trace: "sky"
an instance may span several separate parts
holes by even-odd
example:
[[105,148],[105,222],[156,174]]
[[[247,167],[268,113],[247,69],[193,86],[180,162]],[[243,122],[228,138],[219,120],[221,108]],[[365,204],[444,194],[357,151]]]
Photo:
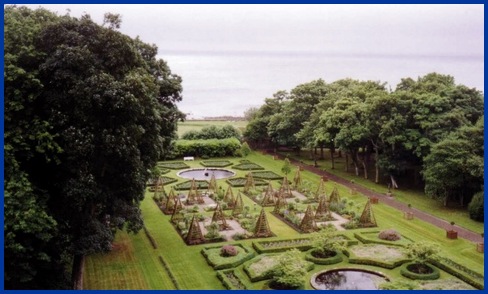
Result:
[[[443,69],[444,58],[470,59],[484,63],[484,18],[483,5],[407,5],[403,4],[379,5],[237,5],[174,5],[170,4],[136,5],[92,5],[57,4],[41,6],[64,15],[69,8],[71,16],[79,16],[86,11],[96,22],[101,23],[105,12],[119,13],[122,17],[121,32],[132,37],[139,36],[144,42],[155,44],[159,47],[159,56],[167,61],[172,70],[183,77],[183,101],[180,106],[184,112],[192,112],[200,116],[205,115],[239,114],[235,109],[228,114],[223,110],[212,112],[212,108],[206,107],[219,92],[210,93],[211,89],[202,89],[203,81],[215,88],[219,85],[215,74],[208,74],[205,79],[194,74],[199,66],[211,71],[212,67],[203,63],[205,59],[196,56],[213,56],[215,61],[220,56],[261,56],[266,55],[281,56],[284,63],[289,55],[352,56],[358,58],[373,58],[377,57],[398,59],[407,57],[432,58],[430,69]],[[234,101],[240,107],[257,106],[279,89],[289,90],[303,81],[290,72],[288,76],[280,76],[282,83],[269,83],[258,91],[250,91],[245,96],[231,95],[226,96],[227,103]],[[484,91],[484,65],[480,64],[474,69],[465,70],[459,74],[461,80],[452,72],[457,81]],[[395,84],[386,70],[379,70],[375,79]],[[352,78],[365,79],[366,75],[347,72]],[[242,79],[242,84],[247,83],[244,77],[236,76],[236,80]],[[225,76],[233,77],[231,69]],[[405,72],[403,78],[408,76],[413,72]],[[40,5],[27,5],[35,9]],[[201,105],[201,110],[195,108],[196,104]],[[320,73],[315,68],[309,71]],[[226,71],[221,66],[218,71]],[[255,79],[247,82],[255,84]]]

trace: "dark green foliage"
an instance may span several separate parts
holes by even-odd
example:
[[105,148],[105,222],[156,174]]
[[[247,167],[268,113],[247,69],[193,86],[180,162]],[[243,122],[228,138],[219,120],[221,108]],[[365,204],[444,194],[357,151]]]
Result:
[[114,14],[106,14],[107,27],[96,25],[87,14],[78,19],[67,16],[59,16],[41,9],[32,10],[22,7],[6,6],[4,15],[5,99],[5,192],[5,288],[10,289],[52,289],[69,287],[67,269],[75,256],[77,260],[83,255],[110,250],[115,231],[124,228],[134,233],[142,228],[143,223],[138,205],[144,196],[145,185],[158,159],[164,157],[175,134],[176,121],[184,116],[176,109],[176,102],[181,100],[181,78],[171,73],[165,61],[156,59],[157,48],[119,33],[115,29],[120,26],[120,19]]
[[249,155],[252,151],[247,142],[244,142],[241,147],[240,151],[242,156],[245,157]]
[[244,162],[242,162],[239,164],[233,166],[234,169],[243,170],[264,170],[264,168],[259,165],[256,164],[248,161]]
[[437,258],[439,259],[429,260],[430,263],[467,283],[478,289],[484,289],[484,277],[482,274],[475,272],[470,269],[451,260],[446,258]]
[[209,265],[213,267],[216,270],[231,268],[233,268],[254,257],[255,253],[250,248],[245,245],[239,244],[233,244],[238,253],[236,255],[228,257],[221,256],[221,246],[213,247],[205,247],[201,252],[206,259]]
[[212,126],[205,127],[198,131],[193,130],[186,133],[182,135],[181,139],[186,140],[197,140],[220,139],[235,138],[240,140],[241,134],[238,129],[231,125],[226,125],[221,127],[212,125]]
[[180,158],[186,156],[198,156],[203,158],[206,157],[210,158],[215,157],[237,156],[241,146],[241,144],[238,139],[234,138],[229,138],[225,139],[212,139],[190,140],[179,140],[175,142],[172,152],[171,157],[174,158]]
[[269,180],[278,180],[282,179],[282,176],[270,171],[264,171],[262,172],[252,172],[252,174],[253,178]]
[[424,273],[417,273],[413,271],[411,271],[419,265],[416,263],[404,263],[400,269],[400,271],[401,275],[410,279],[415,280],[434,280],[439,278],[440,274],[439,269],[429,264],[422,264],[423,268],[424,266],[428,272]]
[[470,203],[469,203],[468,207],[470,218],[479,221],[484,221],[484,192],[477,192],[473,197]]
[[339,251],[335,252],[335,255],[332,256],[327,258],[318,258],[312,255],[315,249],[313,249],[306,253],[305,259],[316,264],[325,265],[329,265],[338,263],[342,262],[343,258],[343,254]]
[[[243,178],[239,177],[238,178],[234,178],[226,180],[226,181],[230,186],[235,187],[244,187],[247,180],[247,178]],[[267,182],[261,179],[255,179],[254,182],[254,184],[260,186],[267,185]]]
[[[192,180],[190,180],[174,185],[174,189],[177,190],[190,190],[191,188]],[[207,189],[208,189],[208,182],[204,180],[195,180],[196,185],[198,190]]]
[[231,269],[227,270],[217,271],[217,276],[227,290],[246,290],[247,288],[243,281],[236,275],[236,271],[234,269]]
[[215,160],[211,161],[204,161],[200,162],[200,164],[206,167],[226,167],[232,165],[232,164],[230,161],[226,160]]
[[182,169],[189,168],[189,167],[186,163],[182,162],[162,162],[157,164],[162,168],[175,169]]

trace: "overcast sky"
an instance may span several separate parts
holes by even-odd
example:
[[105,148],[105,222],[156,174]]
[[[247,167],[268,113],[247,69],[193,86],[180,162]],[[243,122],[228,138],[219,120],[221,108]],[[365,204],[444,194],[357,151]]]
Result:
[[[41,5],[60,14],[65,14],[69,7],[71,16],[78,16],[85,12],[91,15],[94,20],[101,23],[105,12],[118,13],[122,15],[122,26],[120,31],[133,37],[140,36],[143,41],[156,44],[163,59],[166,55],[186,53],[240,54],[244,52],[260,54],[264,52],[316,53],[333,55],[374,56],[440,56],[484,59],[484,18],[483,5],[286,5],[171,5],[167,4],[153,5],[85,5]],[[192,89],[191,80],[186,80],[183,74],[187,89]],[[483,90],[484,84],[477,83],[470,86]],[[257,101],[263,101],[264,97],[256,97]],[[472,74],[484,75],[483,71]],[[484,77],[478,77],[477,81],[482,81]],[[35,8],[40,5],[28,5]]]

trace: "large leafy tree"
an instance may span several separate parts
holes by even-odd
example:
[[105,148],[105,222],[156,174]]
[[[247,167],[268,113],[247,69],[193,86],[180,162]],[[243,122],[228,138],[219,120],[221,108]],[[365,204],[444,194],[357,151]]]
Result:
[[[116,230],[124,228],[131,232],[137,232],[143,225],[139,205],[144,195],[145,184],[157,160],[164,155],[175,136],[176,122],[183,117],[174,104],[181,99],[181,78],[173,74],[165,62],[156,58],[157,48],[138,39],[132,39],[116,31],[120,24],[120,17],[108,13],[103,27],[95,23],[87,15],[77,18],[55,15],[46,11],[9,6],[5,10],[5,164],[5,234],[7,239],[5,271],[7,288],[50,288],[63,287],[62,283],[54,284],[63,273],[62,268],[72,264],[75,277],[86,254],[109,250]],[[60,265],[54,279],[46,279],[43,265],[49,262]],[[16,256],[20,252],[26,252],[20,259]]]

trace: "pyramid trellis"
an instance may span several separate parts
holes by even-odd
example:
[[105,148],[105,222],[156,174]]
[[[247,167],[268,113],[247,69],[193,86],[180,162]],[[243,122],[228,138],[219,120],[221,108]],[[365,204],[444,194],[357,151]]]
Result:
[[253,236],[256,237],[268,237],[272,236],[272,233],[269,226],[264,209],[262,209],[260,214],[257,220]]
[[301,191],[302,182],[301,177],[300,168],[298,168],[294,177],[293,182],[293,189],[298,190],[296,191]]
[[325,196],[326,198],[326,194],[324,181],[325,180],[321,179],[316,192],[315,191],[314,199],[318,201],[320,197],[321,196]]
[[300,230],[303,232],[308,233],[312,232],[316,230],[316,224],[314,219],[314,215],[312,209],[310,205],[308,205],[304,216],[299,226]]
[[229,208],[233,208],[234,207],[235,199],[232,189],[233,188],[229,185],[227,190],[225,194],[223,200],[225,204],[226,202]]
[[[176,202],[176,198],[178,197],[174,194],[174,190],[172,189],[171,189],[167,198],[164,208],[164,212],[167,214],[173,212]],[[181,202],[180,200],[180,204],[181,206]]]
[[225,217],[225,216],[219,203],[217,206],[213,215],[211,223],[216,223],[219,225],[219,229],[222,230],[227,229],[228,227]]
[[198,193],[198,189],[194,177],[191,182],[190,189],[187,196],[186,203],[188,205],[192,205],[196,203],[196,198]]
[[232,213],[233,216],[238,216],[236,215],[242,214],[244,207],[243,203],[242,196],[239,192],[235,200]]
[[341,199],[340,200],[340,196],[338,190],[336,186],[334,186],[333,191],[332,191],[329,199],[329,203],[332,204],[339,204]]
[[287,177],[285,176],[283,180],[280,188],[279,193],[286,198],[290,198],[293,197],[289,183]]
[[319,197],[319,201],[315,214],[315,219],[319,219],[325,216],[330,216],[330,211],[328,208],[328,207],[325,196],[321,196]]
[[247,175],[245,184],[244,189],[244,193],[248,193],[251,189],[254,190],[255,190],[255,185],[253,177],[251,172],[250,171]]
[[265,191],[264,196],[261,202],[261,205],[264,206],[271,206],[275,205],[274,192],[274,191],[270,182],[268,185],[268,186]]
[[280,194],[278,194],[278,195],[275,206],[274,211],[275,213],[279,213],[281,209],[283,209],[287,207],[287,202],[285,197],[284,197]]
[[194,214],[187,234],[187,235],[185,239],[186,243],[190,245],[203,243],[205,240],[195,215]]
[[162,182],[162,178],[160,177],[159,176],[155,184],[155,187],[153,199],[157,200],[155,201],[164,200],[167,196],[164,189],[164,185]]
[[209,182],[208,188],[208,192],[211,193],[216,193],[217,191],[217,182],[214,174],[213,171]]
[[360,226],[363,227],[376,227],[377,225],[372,208],[371,203],[369,197],[368,200],[360,217],[359,222]]
[[183,208],[181,201],[179,198],[180,197],[175,197],[175,204],[173,210],[173,212],[171,218],[171,222],[176,223],[184,219],[184,215],[181,212]]

